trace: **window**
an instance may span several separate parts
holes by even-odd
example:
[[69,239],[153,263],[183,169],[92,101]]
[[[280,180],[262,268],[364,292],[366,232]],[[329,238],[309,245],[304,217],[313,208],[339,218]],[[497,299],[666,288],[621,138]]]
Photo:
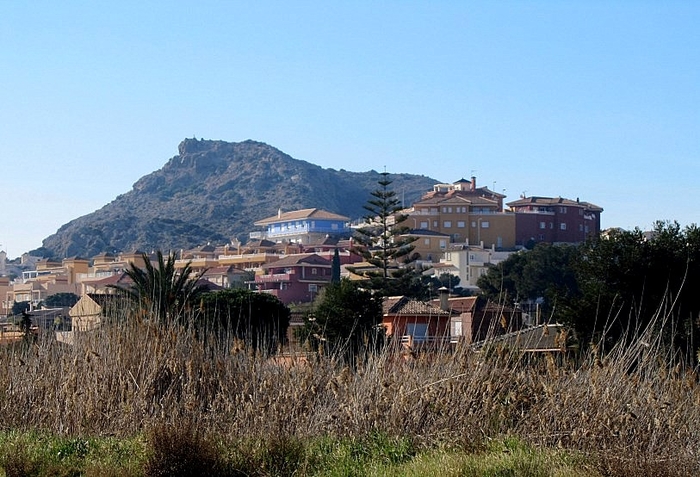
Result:
[[447,210],[448,208],[447,212],[449,213],[452,213],[452,207],[448,207]]
[[318,271],[317,268],[313,267],[315,268],[312,268],[311,273],[312,271],[312,275],[317,275]]
[[538,228],[543,229],[547,228],[546,227],[546,223],[544,222],[540,222],[540,227]]
[[562,214],[566,214],[567,212],[567,207],[563,207],[563,206],[559,208],[559,212]]
[[308,288],[309,292],[311,292],[313,293],[318,291],[318,287],[317,284],[309,284]]
[[442,249],[446,248],[446,240],[444,239],[440,239],[439,244],[440,248]]
[[462,336],[462,322],[460,321],[453,321],[451,324],[452,328],[451,331],[451,335],[454,337]]
[[429,238],[425,238],[424,241],[424,245],[429,246],[430,244],[430,240]]
[[465,226],[465,221],[457,221],[457,227],[460,228],[464,228]]
[[487,221],[482,221],[481,224],[481,228],[489,228],[490,226],[489,222]]
[[445,213],[447,212],[447,207],[442,207],[442,212]]
[[476,221],[472,221],[471,223],[471,227],[474,228],[476,227]]
[[429,225],[429,222],[427,221],[422,221],[424,222],[420,222],[420,228],[423,229],[428,229]]
[[582,232],[583,232],[584,229],[583,224],[579,224],[579,231]]
[[566,230],[567,228],[566,223],[563,223],[563,221],[560,225],[560,229],[562,230]]
[[444,221],[443,223],[443,227],[447,228],[451,228],[452,226],[451,221]]
[[438,221],[436,220],[434,221],[433,222],[433,227],[437,228],[438,226]]
[[333,230],[337,230],[338,228],[338,224],[336,223],[332,223],[331,225],[331,229]]
[[428,331],[428,323],[406,323],[406,334],[412,337],[414,342],[423,342],[426,340]]

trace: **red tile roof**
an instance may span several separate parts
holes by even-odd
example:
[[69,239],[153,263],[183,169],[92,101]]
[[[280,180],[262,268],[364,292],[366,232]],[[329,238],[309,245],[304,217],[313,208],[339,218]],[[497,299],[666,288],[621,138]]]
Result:
[[441,309],[437,306],[404,296],[386,297],[383,303],[383,316],[394,315],[409,315],[414,316],[418,315],[441,316],[451,316],[450,312]]

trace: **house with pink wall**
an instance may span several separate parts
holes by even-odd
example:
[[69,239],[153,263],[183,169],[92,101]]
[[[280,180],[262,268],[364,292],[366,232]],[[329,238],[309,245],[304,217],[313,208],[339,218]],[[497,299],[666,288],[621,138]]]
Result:
[[255,275],[255,284],[258,291],[272,294],[286,304],[311,302],[326,285],[330,284],[332,262],[314,253],[288,255],[274,262],[262,265],[262,272]]

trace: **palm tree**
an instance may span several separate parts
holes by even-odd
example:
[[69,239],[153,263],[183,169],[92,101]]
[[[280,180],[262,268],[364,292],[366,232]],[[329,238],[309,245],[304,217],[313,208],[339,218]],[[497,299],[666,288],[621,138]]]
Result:
[[193,276],[190,261],[178,272],[175,266],[175,254],[169,254],[167,258],[158,250],[156,266],[151,262],[147,254],[143,253],[144,268],[137,267],[133,262],[125,272],[132,282],[129,288],[117,285],[111,286],[130,300],[142,314],[153,316],[160,323],[175,322],[184,322],[187,312],[199,299],[201,295],[205,290],[198,282],[203,272]]

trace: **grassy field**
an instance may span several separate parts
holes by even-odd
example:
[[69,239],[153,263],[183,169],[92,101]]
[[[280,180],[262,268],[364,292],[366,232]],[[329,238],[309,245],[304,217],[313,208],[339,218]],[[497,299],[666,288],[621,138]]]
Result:
[[[293,475],[318,476],[511,476],[535,477],[544,476],[603,476],[585,457],[560,450],[536,450],[515,439],[493,441],[481,451],[468,453],[458,449],[416,449],[408,439],[392,438],[377,434],[358,439],[319,438],[302,441],[293,439],[271,443],[253,442],[219,443],[185,432],[174,433],[168,430],[166,435],[153,434],[131,438],[70,438],[41,433],[5,433],[0,436],[0,444],[4,450],[3,465],[7,476],[47,475],[58,476],[83,475],[91,476],[196,475],[264,476]],[[165,439],[156,443],[155,438]]]
[[652,331],[604,353],[592,348],[573,360],[564,361],[548,356],[533,357],[500,348],[477,354],[466,348],[449,353],[406,358],[390,347],[350,365],[333,356],[282,361],[250,353],[239,342],[212,342],[176,327],[158,327],[143,323],[119,324],[77,336],[72,347],[47,339],[0,349],[0,465],[7,475],[198,475],[478,475],[500,476],[637,475],[691,476],[700,474],[700,392],[695,371],[676,362]]

